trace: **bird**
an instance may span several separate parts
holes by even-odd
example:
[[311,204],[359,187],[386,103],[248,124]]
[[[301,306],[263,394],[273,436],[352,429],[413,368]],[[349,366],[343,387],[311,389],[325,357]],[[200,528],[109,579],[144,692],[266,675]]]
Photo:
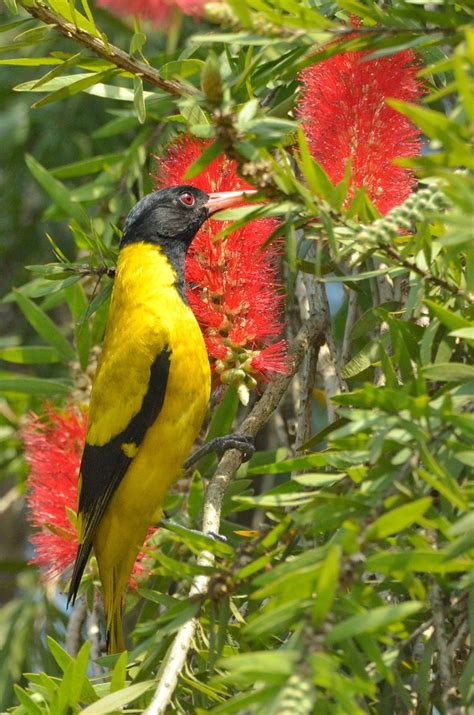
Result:
[[[123,594],[136,558],[150,526],[159,521],[166,492],[179,475],[204,421],[210,394],[211,380],[208,356],[200,328],[187,302],[184,274],[185,257],[191,243],[203,223],[217,211],[239,205],[254,190],[208,193],[188,185],[166,187],[143,197],[128,214],[123,229],[102,350],[93,381],[88,412],[86,437],[79,470],[79,493],[77,513],[78,547],[71,578],[67,603],[74,604],[85,568],[93,549],[102,585],[108,653],[125,651],[122,617]],[[245,452],[248,438],[237,436],[227,444]],[[225,447],[225,441],[208,443],[197,455]]]

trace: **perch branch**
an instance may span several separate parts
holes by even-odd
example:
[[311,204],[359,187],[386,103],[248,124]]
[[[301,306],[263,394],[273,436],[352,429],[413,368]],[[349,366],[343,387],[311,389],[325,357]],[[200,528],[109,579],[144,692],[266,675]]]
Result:
[[177,81],[165,80],[155,68],[133,57],[125,51],[82,29],[70,22],[43,3],[38,1],[34,6],[23,0],[19,1],[20,6],[33,17],[48,25],[53,26],[55,30],[67,38],[74,41],[90,50],[96,55],[110,62],[119,68],[136,76],[140,76],[143,80],[167,93],[176,97],[186,96],[192,92],[192,88]]
[[[240,426],[239,432],[254,437],[275,410],[299,367],[305,355],[311,347],[323,344],[326,327],[325,315],[317,314],[309,318],[303,325],[291,345],[292,362],[288,374],[277,377],[268,387]],[[198,621],[195,617],[184,624],[178,632],[168,652],[163,670],[154,696],[144,715],[164,715],[171,700],[191,646]],[[229,450],[224,454],[208,487],[204,504],[202,526],[203,532],[219,533],[222,506],[225,493],[233,475],[243,461],[241,451]],[[206,593],[209,581],[209,576],[199,575],[194,580],[190,590],[190,597]],[[214,556],[208,552],[203,552],[198,559],[198,564],[207,566],[213,564]]]

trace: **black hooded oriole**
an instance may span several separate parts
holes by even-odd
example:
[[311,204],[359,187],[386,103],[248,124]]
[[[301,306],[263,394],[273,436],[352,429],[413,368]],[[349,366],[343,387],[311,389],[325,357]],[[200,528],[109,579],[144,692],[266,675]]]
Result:
[[121,617],[123,593],[136,558],[150,525],[159,519],[166,492],[178,475],[204,420],[210,392],[210,371],[207,353],[199,326],[186,300],[184,274],[185,257],[192,240],[205,220],[215,212],[242,203],[243,191],[208,194],[189,185],[165,188],[146,196],[130,211],[124,226],[102,352],[92,386],[85,445],[80,466],[78,516],[77,520],[79,544],[68,595],[68,603],[75,600],[84,570],[93,548],[97,560],[103,592],[108,652],[124,651]]

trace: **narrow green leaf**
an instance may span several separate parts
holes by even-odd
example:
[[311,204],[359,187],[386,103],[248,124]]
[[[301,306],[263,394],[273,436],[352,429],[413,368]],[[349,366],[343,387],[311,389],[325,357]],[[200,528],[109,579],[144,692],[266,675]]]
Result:
[[465,381],[474,379],[474,365],[453,362],[445,363],[439,363],[425,366],[423,369],[423,373],[427,378],[441,382],[456,381],[464,382]]
[[382,539],[393,534],[397,534],[418,520],[428,510],[432,503],[431,497],[425,497],[391,510],[380,517],[367,529],[366,536],[367,539]]
[[200,72],[205,63],[201,60],[193,58],[191,59],[186,59],[171,61],[163,65],[160,69],[160,73],[163,79],[171,79],[175,77],[182,79]]
[[51,170],[51,175],[58,179],[73,178],[80,177],[106,170],[112,165],[123,159],[123,152],[99,155],[93,157],[77,161]]
[[3,392],[25,394],[50,397],[54,395],[67,395],[71,389],[71,385],[64,382],[42,378],[17,376],[19,377],[6,377],[0,378],[0,391]]
[[[101,72],[93,73],[89,76],[69,83],[39,100],[32,105],[32,108],[36,109],[46,105],[72,96],[88,89],[98,84],[102,83],[102,80],[111,78],[119,73],[116,69],[112,69]],[[33,87],[31,91],[35,91]]]
[[76,65],[80,59],[84,56],[84,52],[78,52],[67,59],[44,75],[38,80],[35,83],[32,87],[32,91],[37,89],[44,84],[54,78],[62,74],[67,69],[72,66]]
[[62,354],[68,360],[73,360],[75,357],[75,352],[68,341],[63,334],[47,314],[42,311],[34,302],[17,290],[15,290],[15,299],[22,312],[30,324],[43,339]]
[[316,585],[316,596],[312,615],[313,623],[317,624],[322,622],[331,608],[333,603],[338,586],[339,569],[341,556],[341,546],[338,544],[334,544],[330,548],[324,560],[319,569]]
[[148,691],[156,685],[155,681],[146,681],[133,684],[125,688],[109,694],[82,710],[80,715],[107,715],[116,710],[120,709],[124,706],[129,704]]
[[0,359],[9,362],[20,364],[45,364],[61,362],[63,358],[62,354],[54,348],[46,346],[16,346],[14,347],[0,348]]
[[446,308],[446,307],[426,298],[423,302],[438,319],[441,323],[451,330],[456,330],[462,328],[467,328],[472,327],[472,323],[470,321]]
[[128,652],[124,650],[120,655],[117,660],[114,667],[111,679],[110,686],[110,693],[118,691],[125,688],[128,657]]
[[279,474],[299,470],[311,469],[315,467],[321,467],[326,466],[327,462],[323,454],[321,452],[307,455],[261,465],[248,469],[247,473],[249,476],[257,474]]
[[67,302],[73,318],[75,322],[75,341],[81,367],[84,371],[87,369],[91,344],[91,332],[87,320],[81,321],[81,318],[87,310],[87,299],[81,285],[77,283],[66,288],[65,293]]
[[133,80],[134,92],[134,106],[137,117],[140,124],[144,124],[146,120],[146,110],[144,98],[143,87],[143,83],[141,77],[134,76]]
[[222,152],[223,148],[222,144],[219,140],[214,142],[204,149],[204,150],[197,160],[192,163],[188,168],[183,178],[185,181],[195,177],[202,171]]
[[22,706],[25,708],[27,715],[43,715],[43,711],[28,692],[15,683],[14,685],[15,695]]
[[445,552],[439,551],[434,551],[427,549],[418,549],[411,551],[407,550],[401,551],[394,551],[378,552],[368,558],[366,564],[366,569],[369,571],[380,572],[384,574],[411,573],[415,572],[424,573],[444,573],[463,572],[473,567],[473,559],[455,559],[447,561]]
[[87,226],[89,222],[87,215],[80,205],[70,200],[70,191],[30,155],[28,153],[25,158],[26,164],[36,180],[52,199],[57,206],[70,218],[75,218],[80,225]]
[[369,612],[353,616],[333,626],[325,638],[327,644],[331,645],[363,633],[373,633],[380,629],[401,621],[416,613],[423,608],[423,603],[416,601],[411,601],[396,605],[384,606],[373,609]]

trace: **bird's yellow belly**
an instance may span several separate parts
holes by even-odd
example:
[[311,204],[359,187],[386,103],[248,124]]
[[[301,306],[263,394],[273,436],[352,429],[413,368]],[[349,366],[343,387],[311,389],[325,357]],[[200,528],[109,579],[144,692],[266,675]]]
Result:
[[170,366],[164,403],[158,417],[147,432],[121,483],[114,494],[97,530],[94,540],[94,548],[100,564],[105,558],[109,566],[119,565],[122,569],[128,561],[132,567],[137,552],[142,545],[150,525],[158,520],[166,493],[179,474],[183,464],[190,452],[205,416],[210,390],[210,371],[207,353],[200,330],[189,308],[183,304],[179,316],[174,312],[172,333]]

